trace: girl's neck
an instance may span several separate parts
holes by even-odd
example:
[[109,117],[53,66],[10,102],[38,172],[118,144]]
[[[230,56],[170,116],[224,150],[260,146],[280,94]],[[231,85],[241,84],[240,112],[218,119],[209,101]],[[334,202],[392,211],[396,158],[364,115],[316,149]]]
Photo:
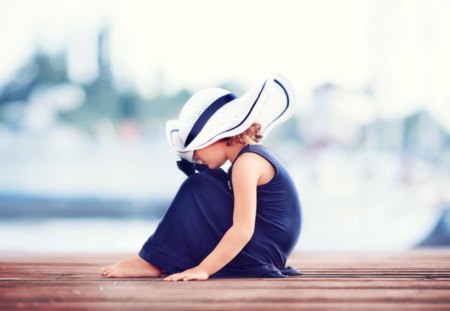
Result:
[[229,161],[233,164],[236,158],[242,149],[249,145],[260,144],[250,139],[248,139],[247,141],[246,139],[246,144],[234,143],[233,142],[232,146],[226,146],[226,154]]

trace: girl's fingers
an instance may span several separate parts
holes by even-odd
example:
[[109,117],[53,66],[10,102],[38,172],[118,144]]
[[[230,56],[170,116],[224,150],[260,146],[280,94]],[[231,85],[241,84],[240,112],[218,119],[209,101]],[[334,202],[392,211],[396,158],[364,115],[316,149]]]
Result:
[[179,273],[176,274],[173,274],[165,278],[164,280],[173,280],[175,281],[183,278],[185,276]]
[[166,277],[164,280],[169,281],[177,281],[179,280],[186,281],[200,279],[197,277],[194,276],[196,275],[185,274],[181,273],[177,273]]

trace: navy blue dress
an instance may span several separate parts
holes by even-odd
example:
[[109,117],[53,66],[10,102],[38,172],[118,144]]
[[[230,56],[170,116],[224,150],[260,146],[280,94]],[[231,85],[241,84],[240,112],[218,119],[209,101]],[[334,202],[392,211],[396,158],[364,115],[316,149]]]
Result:
[[[227,173],[222,169],[207,169],[189,176],[182,184],[170,205],[165,212],[155,231],[145,243],[139,253],[140,257],[163,270],[162,277],[195,267],[209,255],[217,245],[225,233],[232,225],[234,199],[231,179],[233,163]],[[257,186],[257,207],[254,235],[236,257],[209,278],[232,277],[252,277],[281,278],[290,275],[301,275],[301,272],[290,266],[286,266],[286,261],[298,241],[301,229],[301,206],[296,187],[287,170],[270,149],[260,144],[248,144],[240,151],[234,161],[244,152],[253,152],[262,156],[272,163],[276,170],[276,174],[268,183]]]

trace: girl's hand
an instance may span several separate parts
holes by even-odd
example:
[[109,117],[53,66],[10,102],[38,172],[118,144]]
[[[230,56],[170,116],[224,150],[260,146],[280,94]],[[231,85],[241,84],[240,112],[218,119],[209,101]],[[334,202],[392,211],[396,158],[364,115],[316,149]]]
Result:
[[206,280],[210,277],[209,276],[205,271],[198,266],[193,268],[192,268],[179,273],[177,273],[170,275],[165,278],[164,277],[164,281],[176,281],[181,280],[185,281],[192,280]]

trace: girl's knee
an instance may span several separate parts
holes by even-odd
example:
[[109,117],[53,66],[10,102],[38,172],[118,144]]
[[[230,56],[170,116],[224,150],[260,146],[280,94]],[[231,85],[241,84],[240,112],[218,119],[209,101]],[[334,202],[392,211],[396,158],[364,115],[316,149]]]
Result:
[[183,184],[184,186],[193,187],[200,187],[208,184],[209,181],[208,180],[209,177],[208,173],[204,172],[200,172],[196,173],[191,175],[192,176],[187,177]]

